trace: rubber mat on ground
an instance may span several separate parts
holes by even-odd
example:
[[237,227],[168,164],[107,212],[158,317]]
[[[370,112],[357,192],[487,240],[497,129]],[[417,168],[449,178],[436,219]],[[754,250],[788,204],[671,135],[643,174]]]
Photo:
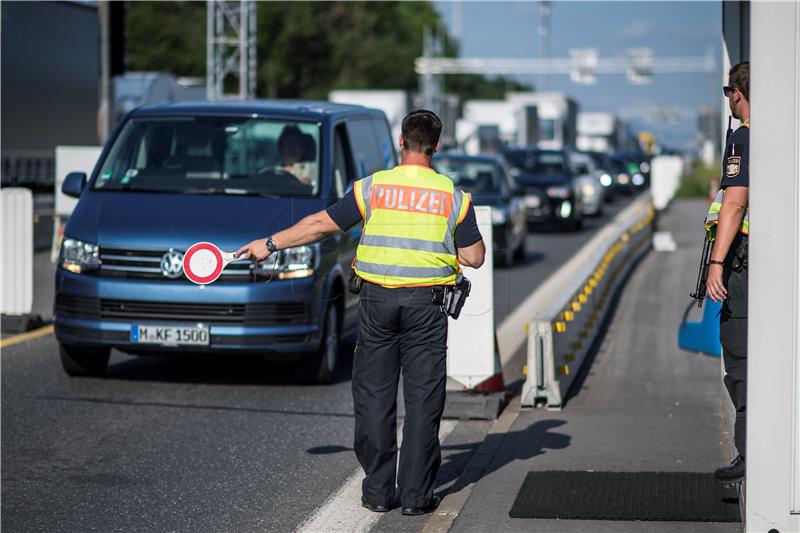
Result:
[[715,480],[712,473],[666,472],[606,472],[584,471],[529,471],[508,515],[515,518],[638,521],[739,522],[740,517],[736,488],[725,488]]

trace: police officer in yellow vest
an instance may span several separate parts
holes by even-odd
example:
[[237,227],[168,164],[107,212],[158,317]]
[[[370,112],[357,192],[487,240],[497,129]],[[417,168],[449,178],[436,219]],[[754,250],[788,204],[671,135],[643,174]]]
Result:
[[707,281],[707,294],[714,300],[723,302],[720,318],[720,337],[726,374],[724,380],[736,412],[734,431],[734,440],[738,455],[730,465],[719,468],[715,473],[716,479],[728,485],[743,480],[745,476],[746,438],[748,261],[749,214],[748,210],[749,180],[749,132],[750,120],[749,97],[749,63],[736,64],[729,72],[729,85],[722,88],[728,99],[732,115],[741,122],[741,126],[728,139],[722,164],[722,174],[719,193],[712,204],[706,219],[706,228],[714,243],[709,262]]
[[[447,318],[434,299],[444,286],[453,285],[462,265],[478,268],[484,263],[485,249],[468,194],[456,189],[452,180],[430,168],[431,158],[438,147],[442,123],[434,113],[420,109],[404,117],[400,142],[402,151],[401,164],[358,181],[339,202],[266,239],[255,240],[237,251],[238,255],[263,260],[276,250],[307,244],[335,232],[348,229],[363,220],[364,227],[352,269],[360,281],[359,332],[354,360],[352,386],[355,416],[354,451],[366,475],[362,485],[362,506],[377,513],[391,510],[398,484],[402,514],[415,515],[433,511],[441,500],[433,491],[441,458],[438,432],[445,401]],[[397,457],[396,400],[400,371],[403,376],[405,419],[398,472]]]

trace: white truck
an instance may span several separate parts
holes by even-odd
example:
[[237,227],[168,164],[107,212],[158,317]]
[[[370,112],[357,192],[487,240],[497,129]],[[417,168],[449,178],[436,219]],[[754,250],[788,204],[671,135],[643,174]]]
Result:
[[[538,140],[535,144],[540,148],[547,149],[555,149],[574,148],[576,142],[578,105],[573,99],[562,93],[548,92],[508,92],[506,96],[506,101],[512,104],[519,116],[527,116],[522,110],[532,107],[536,108]],[[533,145],[530,141],[524,145]]]
[[610,153],[624,146],[625,136],[624,128],[620,120],[613,113],[593,112],[580,112],[577,117],[577,137],[576,146],[578,150]]

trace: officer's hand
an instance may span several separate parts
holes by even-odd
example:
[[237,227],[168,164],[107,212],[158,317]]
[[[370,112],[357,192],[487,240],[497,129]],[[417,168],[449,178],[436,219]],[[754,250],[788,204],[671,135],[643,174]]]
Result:
[[270,256],[271,252],[267,248],[266,243],[266,239],[257,239],[242,247],[234,254],[236,258],[251,259],[258,261],[262,261]]
[[727,296],[727,291],[723,283],[722,277],[723,269],[722,265],[714,264],[710,264],[709,266],[707,278],[706,288],[708,296],[714,301],[719,302],[723,301]]

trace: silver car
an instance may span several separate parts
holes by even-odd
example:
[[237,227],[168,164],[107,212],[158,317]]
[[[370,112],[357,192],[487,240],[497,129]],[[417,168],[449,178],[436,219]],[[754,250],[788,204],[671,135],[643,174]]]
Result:
[[586,215],[591,216],[598,216],[602,214],[605,197],[605,189],[600,180],[601,171],[595,166],[594,162],[590,156],[586,154],[574,152],[569,152],[569,158],[573,174],[575,177],[574,182],[576,189],[576,194],[580,199],[581,212]]

